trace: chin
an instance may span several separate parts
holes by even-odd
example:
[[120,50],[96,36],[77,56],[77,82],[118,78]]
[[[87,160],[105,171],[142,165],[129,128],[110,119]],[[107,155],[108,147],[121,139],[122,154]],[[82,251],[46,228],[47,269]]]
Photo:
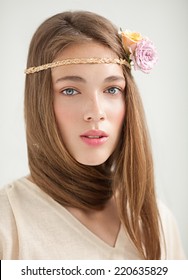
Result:
[[83,165],[92,166],[98,166],[104,163],[109,158],[104,158],[106,159],[92,159],[88,160],[88,159],[86,160],[76,159],[77,161],[78,162]]

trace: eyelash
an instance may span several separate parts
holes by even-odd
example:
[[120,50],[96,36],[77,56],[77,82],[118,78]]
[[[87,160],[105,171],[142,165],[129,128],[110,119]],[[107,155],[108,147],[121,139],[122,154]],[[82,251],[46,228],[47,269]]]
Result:
[[[73,88],[67,88],[65,89],[64,89],[60,92],[63,94],[68,96],[72,96],[77,94],[80,92],[78,91]],[[72,91],[71,95],[70,92],[70,91]],[[75,93],[73,93],[74,90]],[[68,92],[69,90],[69,94]]]
[[[113,86],[113,87],[109,87],[107,90],[105,90],[105,92],[109,93],[109,94],[111,94],[111,95],[117,95],[118,93],[121,93],[123,90],[121,88]],[[112,93],[112,92],[109,91],[113,89],[113,90],[115,89],[115,90],[118,90],[115,92]],[[118,92],[117,92],[118,91]]]
[[[72,96],[80,93],[79,91],[73,88],[65,88],[67,89],[63,89],[63,90],[59,92],[67,96]],[[113,86],[114,87],[110,87],[108,88],[103,92],[111,94],[112,95],[117,95],[118,93],[122,93],[123,91],[121,88]],[[116,92],[111,92],[109,91],[113,89],[114,90],[116,90]],[[69,94],[68,92],[69,90]]]

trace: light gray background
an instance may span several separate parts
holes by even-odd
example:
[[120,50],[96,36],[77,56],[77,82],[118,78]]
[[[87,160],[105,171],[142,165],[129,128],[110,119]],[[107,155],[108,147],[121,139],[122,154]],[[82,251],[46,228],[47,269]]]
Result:
[[96,1],[90,0],[15,0],[0,0],[0,32],[1,36],[0,45],[0,123],[0,187],[28,173],[26,144],[25,139],[23,108],[24,75],[28,46],[32,35],[40,23],[51,15],[67,10],[87,10],[96,12],[108,18],[121,28],[141,32],[144,36],[148,36],[155,44],[158,50],[159,58],[158,64],[150,75],[139,72],[134,73],[138,85],[143,99],[152,141],[154,157],[157,192],[160,198],[164,201],[174,214],[178,223],[185,251],[188,256],[188,178],[188,77],[187,73],[188,49],[187,29],[188,25],[187,15],[188,9],[188,1],[184,0],[100,0]]

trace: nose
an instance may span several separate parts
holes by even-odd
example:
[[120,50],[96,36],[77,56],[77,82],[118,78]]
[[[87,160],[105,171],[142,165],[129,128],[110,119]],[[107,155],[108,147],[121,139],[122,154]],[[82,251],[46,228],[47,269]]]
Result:
[[106,115],[105,113],[103,101],[96,95],[95,97],[91,98],[86,102],[85,103],[85,109],[84,116],[84,120],[90,122],[97,122],[102,121],[106,119]]

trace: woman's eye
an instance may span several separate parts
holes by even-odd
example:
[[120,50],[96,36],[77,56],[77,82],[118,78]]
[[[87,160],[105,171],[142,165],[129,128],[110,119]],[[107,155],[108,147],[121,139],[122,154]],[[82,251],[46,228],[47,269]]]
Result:
[[119,88],[117,87],[111,87],[109,88],[105,91],[105,92],[109,93],[113,95],[120,93],[118,92],[122,92],[123,91]]
[[67,88],[61,91],[62,94],[70,96],[75,95],[79,93],[78,91],[72,88]]

